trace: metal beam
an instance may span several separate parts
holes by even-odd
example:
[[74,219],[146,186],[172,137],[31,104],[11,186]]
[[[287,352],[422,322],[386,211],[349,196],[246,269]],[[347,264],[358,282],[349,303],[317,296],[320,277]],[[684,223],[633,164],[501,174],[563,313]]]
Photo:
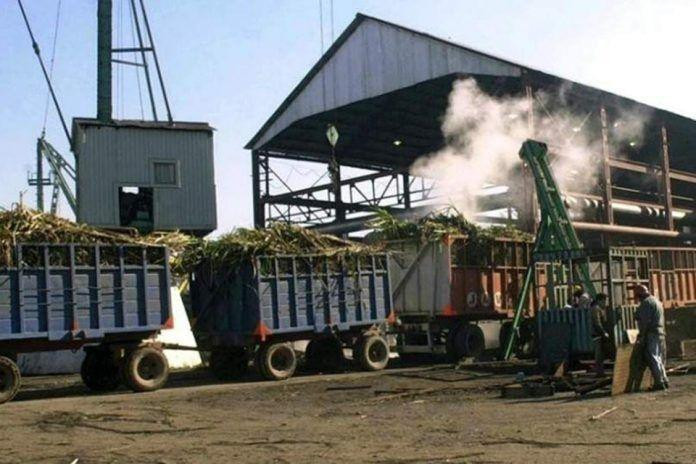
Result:
[[140,0],[141,10],[146,31],[148,36],[148,40],[150,45],[161,90],[167,113],[169,123],[172,124],[173,120],[169,103],[159,63],[149,22],[145,8],[144,1]]
[[135,0],[130,0],[131,12],[133,19],[133,24],[135,27],[139,45],[139,49],[132,49],[132,51],[139,51],[141,54],[141,59],[150,101],[153,118],[157,122],[157,113],[154,98],[146,55],[147,51],[151,52],[155,49],[151,47],[145,48],[143,40]]
[[255,227],[261,228],[265,226],[265,206],[261,197],[260,161],[260,155],[258,151],[254,150],[252,152],[252,187],[253,191],[252,193],[254,224]]
[[665,219],[666,228],[669,230],[674,230],[674,221],[672,215],[672,204],[671,183],[670,174],[669,155],[667,130],[665,126],[661,126],[662,152],[662,191],[664,199]]
[[[615,158],[610,158],[609,163],[612,167],[629,171],[645,174],[649,174],[654,175],[658,174],[662,171],[661,167],[656,166],[645,163],[635,161],[631,161]],[[696,183],[696,174],[692,174],[685,171],[670,170],[669,178],[673,180],[677,180],[690,183]]]
[[98,21],[97,36],[97,119],[101,122],[107,123],[112,121],[112,63],[111,59],[112,47],[112,0],[98,0],[97,13]]
[[602,139],[602,190],[604,205],[604,219],[609,225],[614,223],[613,207],[608,206],[612,204],[612,194],[611,167],[609,161],[610,157],[609,148],[609,134],[606,110],[603,105],[600,109],[600,116]]
[[[287,193],[280,194],[267,197],[267,201],[277,202],[286,199],[308,194],[317,193],[321,191],[325,191],[331,189],[333,185],[331,182],[294,191]],[[390,172],[383,171],[340,180],[340,185],[344,186],[359,182],[371,180],[383,177],[395,175],[403,172],[398,170]]]

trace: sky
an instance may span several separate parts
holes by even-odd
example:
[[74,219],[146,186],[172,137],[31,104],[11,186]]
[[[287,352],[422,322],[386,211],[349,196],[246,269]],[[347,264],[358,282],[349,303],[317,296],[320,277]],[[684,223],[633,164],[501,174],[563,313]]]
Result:
[[[696,119],[696,61],[690,56],[696,39],[696,2],[687,0],[579,1],[543,0],[333,0],[334,38],[361,12],[425,32],[541,70],[599,88]],[[148,0],[147,7],[174,119],[186,121],[207,121],[215,128],[215,157],[219,231],[252,224],[251,175],[250,153],[244,146],[321,56],[319,0]],[[36,141],[43,127],[46,86],[15,0],[0,0],[0,177],[0,207],[10,207],[25,190],[25,202],[33,205],[34,193],[27,185],[27,172],[33,169]],[[96,116],[96,0],[62,0],[52,80],[66,118]],[[50,63],[58,0],[23,0],[45,62]],[[114,117],[140,119],[141,109],[133,67],[114,73]],[[130,46],[128,0],[114,0],[114,43]],[[46,137],[69,160],[73,160],[53,107],[49,108]],[[331,43],[331,0],[323,0],[324,49]],[[59,213],[70,217],[69,209],[63,201]]]

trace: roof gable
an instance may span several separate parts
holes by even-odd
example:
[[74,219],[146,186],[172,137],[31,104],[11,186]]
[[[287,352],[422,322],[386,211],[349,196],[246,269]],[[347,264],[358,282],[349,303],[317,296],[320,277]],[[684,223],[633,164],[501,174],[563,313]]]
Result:
[[440,39],[380,20],[359,14],[252,139],[245,148],[254,149],[259,148],[294,122],[311,115],[327,111],[355,102],[411,86],[421,82],[456,73],[501,76],[520,76],[523,67]]

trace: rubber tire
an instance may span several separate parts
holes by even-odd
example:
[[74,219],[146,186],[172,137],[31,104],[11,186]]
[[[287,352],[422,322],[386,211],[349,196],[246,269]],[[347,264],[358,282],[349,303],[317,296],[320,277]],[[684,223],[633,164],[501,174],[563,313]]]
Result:
[[338,339],[332,338],[322,338],[313,340],[308,343],[305,353],[305,363],[307,368],[313,371],[320,372],[334,372],[339,370],[345,366],[345,358],[343,354],[343,348],[341,343]]
[[[142,347],[132,351],[127,355],[124,367],[124,379],[127,385],[135,392],[144,392],[157,390],[164,386],[167,381],[169,374],[169,366],[168,361],[164,354],[161,350],[151,347]],[[149,372],[145,375],[140,371],[141,367],[147,367],[149,371],[152,366],[142,366],[143,362],[147,362],[152,363],[155,369],[154,373]]]
[[[512,331],[512,321],[505,321],[501,326],[499,333],[499,353],[498,357],[501,361],[504,357],[507,345],[508,339]],[[512,350],[511,355],[517,355],[517,350],[514,345]],[[520,340],[515,340],[517,344]]]
[[531,359],[537,356],[538,352],[537,328],[533,321],[529,320],[523,320],[520,326],[520,339],[516,348],[516,354],[519,359]]
[[[268,380],[286,380],[293,376],[297,367],[297,357],[291,343],[269,343],[261,346],[257,352],[255,359],[255,364],[257,369],[261,376]],[[282,356],[283,365],[274,364],[274,362],[279,360],[278,356]]]
[[213,374],[218,380],[225,381],[237,380],[243,376],[248,370],[249,357],[246,348],[230,348],[216,347],[211,352],[209,363],[209,367]]
[[382,337],[378,335],[370,335],[370,336],[360,338],[353,349],[353,356],[364,370],[369,371],[379,371],[385,369],[389,361],[390,348],[386,340]]
[[447,354],[452,362],[457,362],[464,357],[469,357],[478,358],[485,350],[485,337],[481,328],[476,325],[470,324],[463,324],[450,331],[447,338],[446,347]]
[[19,390],[21,383],[21,376],[20,371],[16,363],[8,357],[0,356],[0,373],[2,381],[0,384],[0,404],[7,402],[13,399]]
[[80,372],[83,383],[91,390],[95,392],[107,392],[116,390],[121,383],[121,374],[120,367],[114,359],[111,351],[107,350],[87,350],[86,355],[82,363]]

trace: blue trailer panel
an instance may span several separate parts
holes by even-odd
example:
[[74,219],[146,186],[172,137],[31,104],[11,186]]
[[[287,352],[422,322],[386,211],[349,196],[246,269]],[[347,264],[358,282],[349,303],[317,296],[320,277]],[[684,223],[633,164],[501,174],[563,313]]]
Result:
[[163,247],[55,244],[23,244],[16,247],[14,267],[0,268],[0,347],[3,351],[18,352],[55,349],[100,341],[107,337],[114,339],[121,337],[145,338],[171,323],[170,274],[168,250]]
[[341,258],[321,255],[263,256],[244,263],[233,269],[213,269],[209,263],[202,263],[191,277],[191,292],[194,323],[194,332],[203,346],[246,346],[268,338],[281,339],[297,339],[331,331],[347,332],[384,323],[391,313],[391,293],[388,269],[388,256],[384,254],[373,254],[364,256]]

